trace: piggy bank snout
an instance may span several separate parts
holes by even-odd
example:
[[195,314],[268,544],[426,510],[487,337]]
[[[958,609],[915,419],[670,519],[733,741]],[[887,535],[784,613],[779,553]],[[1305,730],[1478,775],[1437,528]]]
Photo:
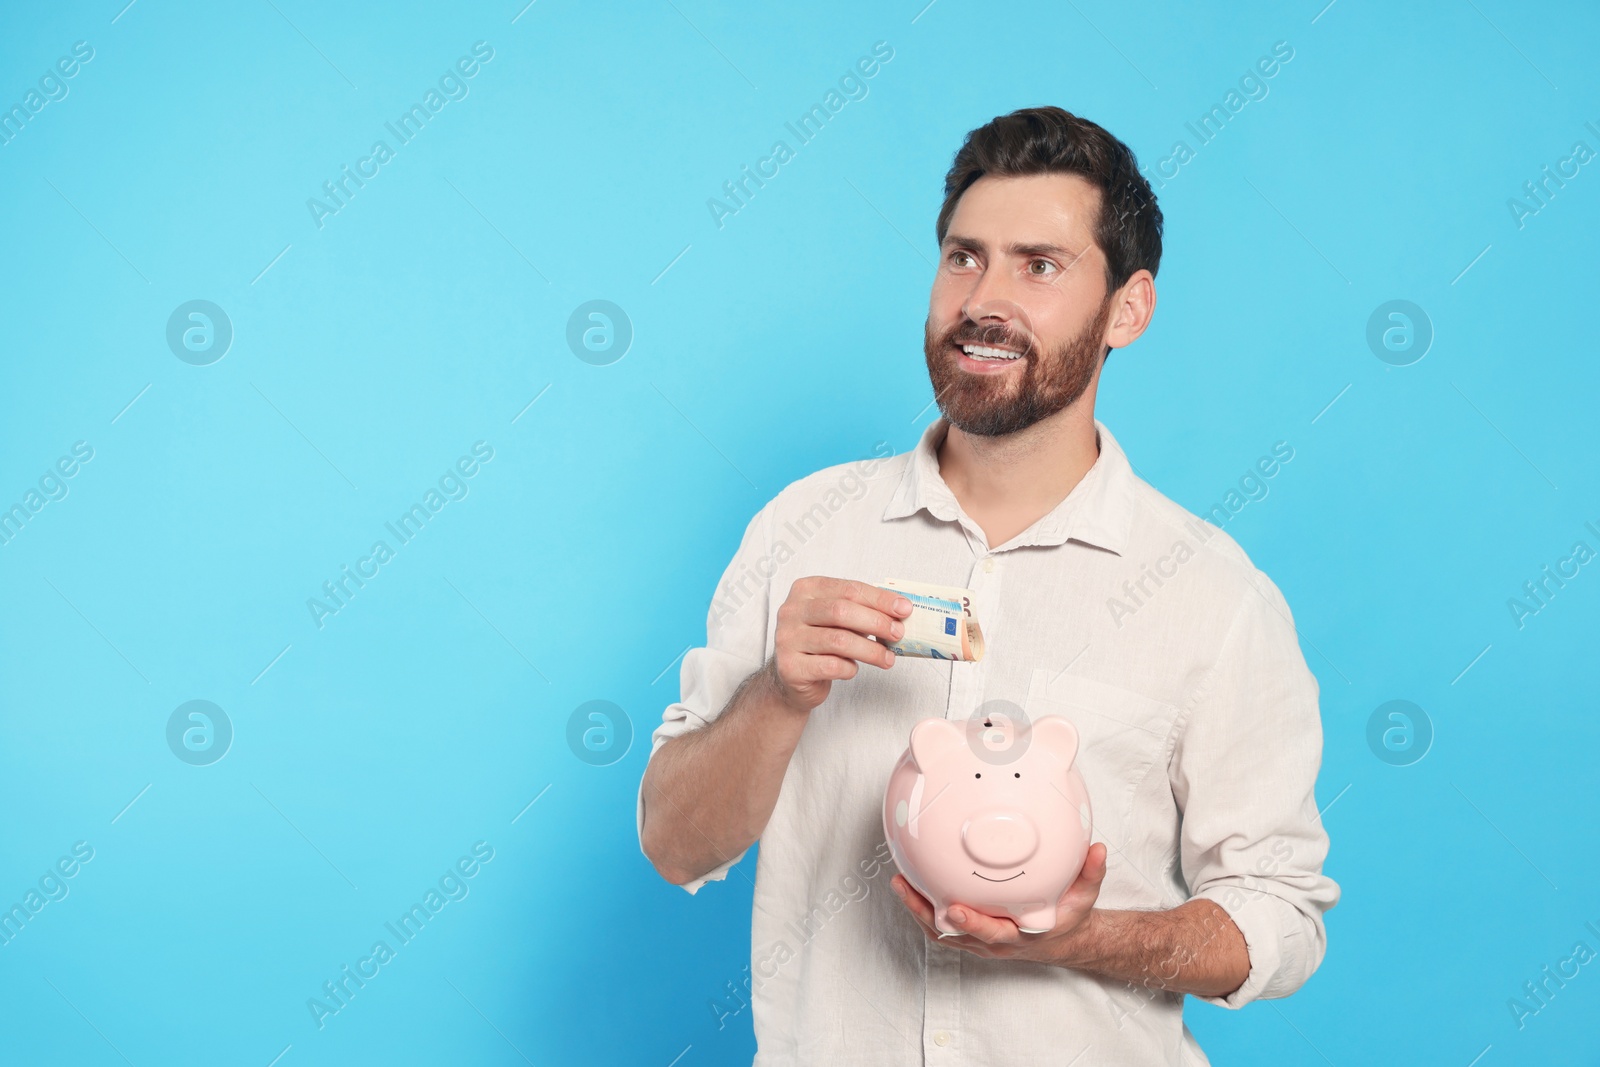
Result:
[[992,868],[1007,868],[1021,865],[1034,855],[1039,845],[1039,835],[1032,820],[1016,811],[984,813],[968,820],[962,828],[962,843],[969,856],[980,864]]

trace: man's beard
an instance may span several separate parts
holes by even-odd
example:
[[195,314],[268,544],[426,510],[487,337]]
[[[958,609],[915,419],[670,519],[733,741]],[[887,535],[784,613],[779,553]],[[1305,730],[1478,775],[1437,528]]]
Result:
[[[1109,295],[1092,321],[1078,336],[1043,354],[1028,338],[1013,333],[1008,326],[996,323],[981,327],[966,318],[937,339],[932,334],[931,319],[925,326],[925,357],[935,398],[946,420],[966,433],[990,438],[1019,432],[1075,403],[1084,393],[1104,355],[1103,336],[1112,306]],[[951,344],[985,344],[1022,351],[1026,367],[987,376],[959,370]]]

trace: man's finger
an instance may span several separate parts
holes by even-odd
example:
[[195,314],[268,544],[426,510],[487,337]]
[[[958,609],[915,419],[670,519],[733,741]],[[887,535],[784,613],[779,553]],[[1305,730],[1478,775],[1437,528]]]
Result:
[[857,662],[850,658],[806,653],[801,653],[797,658],[799,670],[806,681],[813,683],[823,682],[844,681],[854,678],[859,669]]
[[894,653],[880,644],[849,630],[825,627],[807,626],[796,635],[791,645],[794,650],[806,654],[837,657],[888,668],[894,662]]
[[1083,910],[1092,906],[1098,898],[1101,886],[1106,875],[1108,855],[1106,847],[1099,842],[1091,846],[1079,875],[1064,891],[1058,905],[1071,910]]
[[937,930],[932,926],[932,912],[915,892],[906,889],[899,885],[891,886],[924,935],[929,940],[937,941],[939,937]]
[[935,924],[935,910],[932,904],[904,879],[903,875],[896,875],[891,884],[928,938],[938,941],[941,935]]
[[970,908],[953,904],[948,913],[951,922],[964,934],[988,944],[1011,944],[1020,940],[1020,931],[1015,923],[977,912]]
[[878,610],[895,618],[905,618],[911,614],[912,606],[911,601],[899,593],[860,582],[852,582],[853,590],[852,595],[858,600]]
[[904,624],[897,618],[873,607],[845,597],[828,597],[807,600],[801,605],[800,621],[810,626],[822,628],[840,628],[864,635],[874,635],[885,641],[898,640],[904,633]]
[[823,594],[848,598],[896,618],[903,619],[912,612],[911,602],[899,593],[856,580],[836,579],[822,585]]
[[982,939],[966,934],[944,934],[937,928],[935,910],[932,904],[901,876],[897,874],[891,881],[891,886],[911,912],[928,939],[939,944],[971,950],[979,947]]
[[1103,880],[1107,872],[1108,858],[1108,850],[1103,843],[1095,842],[1089,849],[1084,866],[1079,876],[1079,880],[1085,880],[1097,885]]
[[1088,849],[1084,863],[1078,875],[1063,894],[1064,897],[1084,887],[1097,886],[1102,882],[1107,872],[1107,850],[1103,844],[1096,842]]
[[895,874],[891,881],[891,886],[909,910],[920,920],[933,921],[934,912],[931,906],[921,894],[912,887],[903,875]]

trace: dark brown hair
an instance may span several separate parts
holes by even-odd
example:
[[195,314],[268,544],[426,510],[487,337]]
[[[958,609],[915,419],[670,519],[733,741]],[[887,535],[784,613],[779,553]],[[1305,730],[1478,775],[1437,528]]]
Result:
[[1108,296],[1141,268],[1157,274],[1162,247],[1163,217],[1150,186],[1139,171],[1133,151],[1102,127],[1055,106],[1015,110],[969,132],[944,181],[945,198],[937,221],[937,238],[942,245],[959,199],[972,184],[985,175],[1003,177],[1053,173],[1076,174],[1100,190],[1101,204],[1093,234],[1105,257]]

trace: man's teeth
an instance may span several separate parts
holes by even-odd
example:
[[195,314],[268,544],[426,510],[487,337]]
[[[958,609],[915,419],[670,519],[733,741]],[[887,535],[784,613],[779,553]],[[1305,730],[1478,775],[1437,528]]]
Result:
[[975,359],[996,360],[1014,360],[1020,357],[1021,353],[993,347],[970,345],[963,345],[962,349],[970,357]]

